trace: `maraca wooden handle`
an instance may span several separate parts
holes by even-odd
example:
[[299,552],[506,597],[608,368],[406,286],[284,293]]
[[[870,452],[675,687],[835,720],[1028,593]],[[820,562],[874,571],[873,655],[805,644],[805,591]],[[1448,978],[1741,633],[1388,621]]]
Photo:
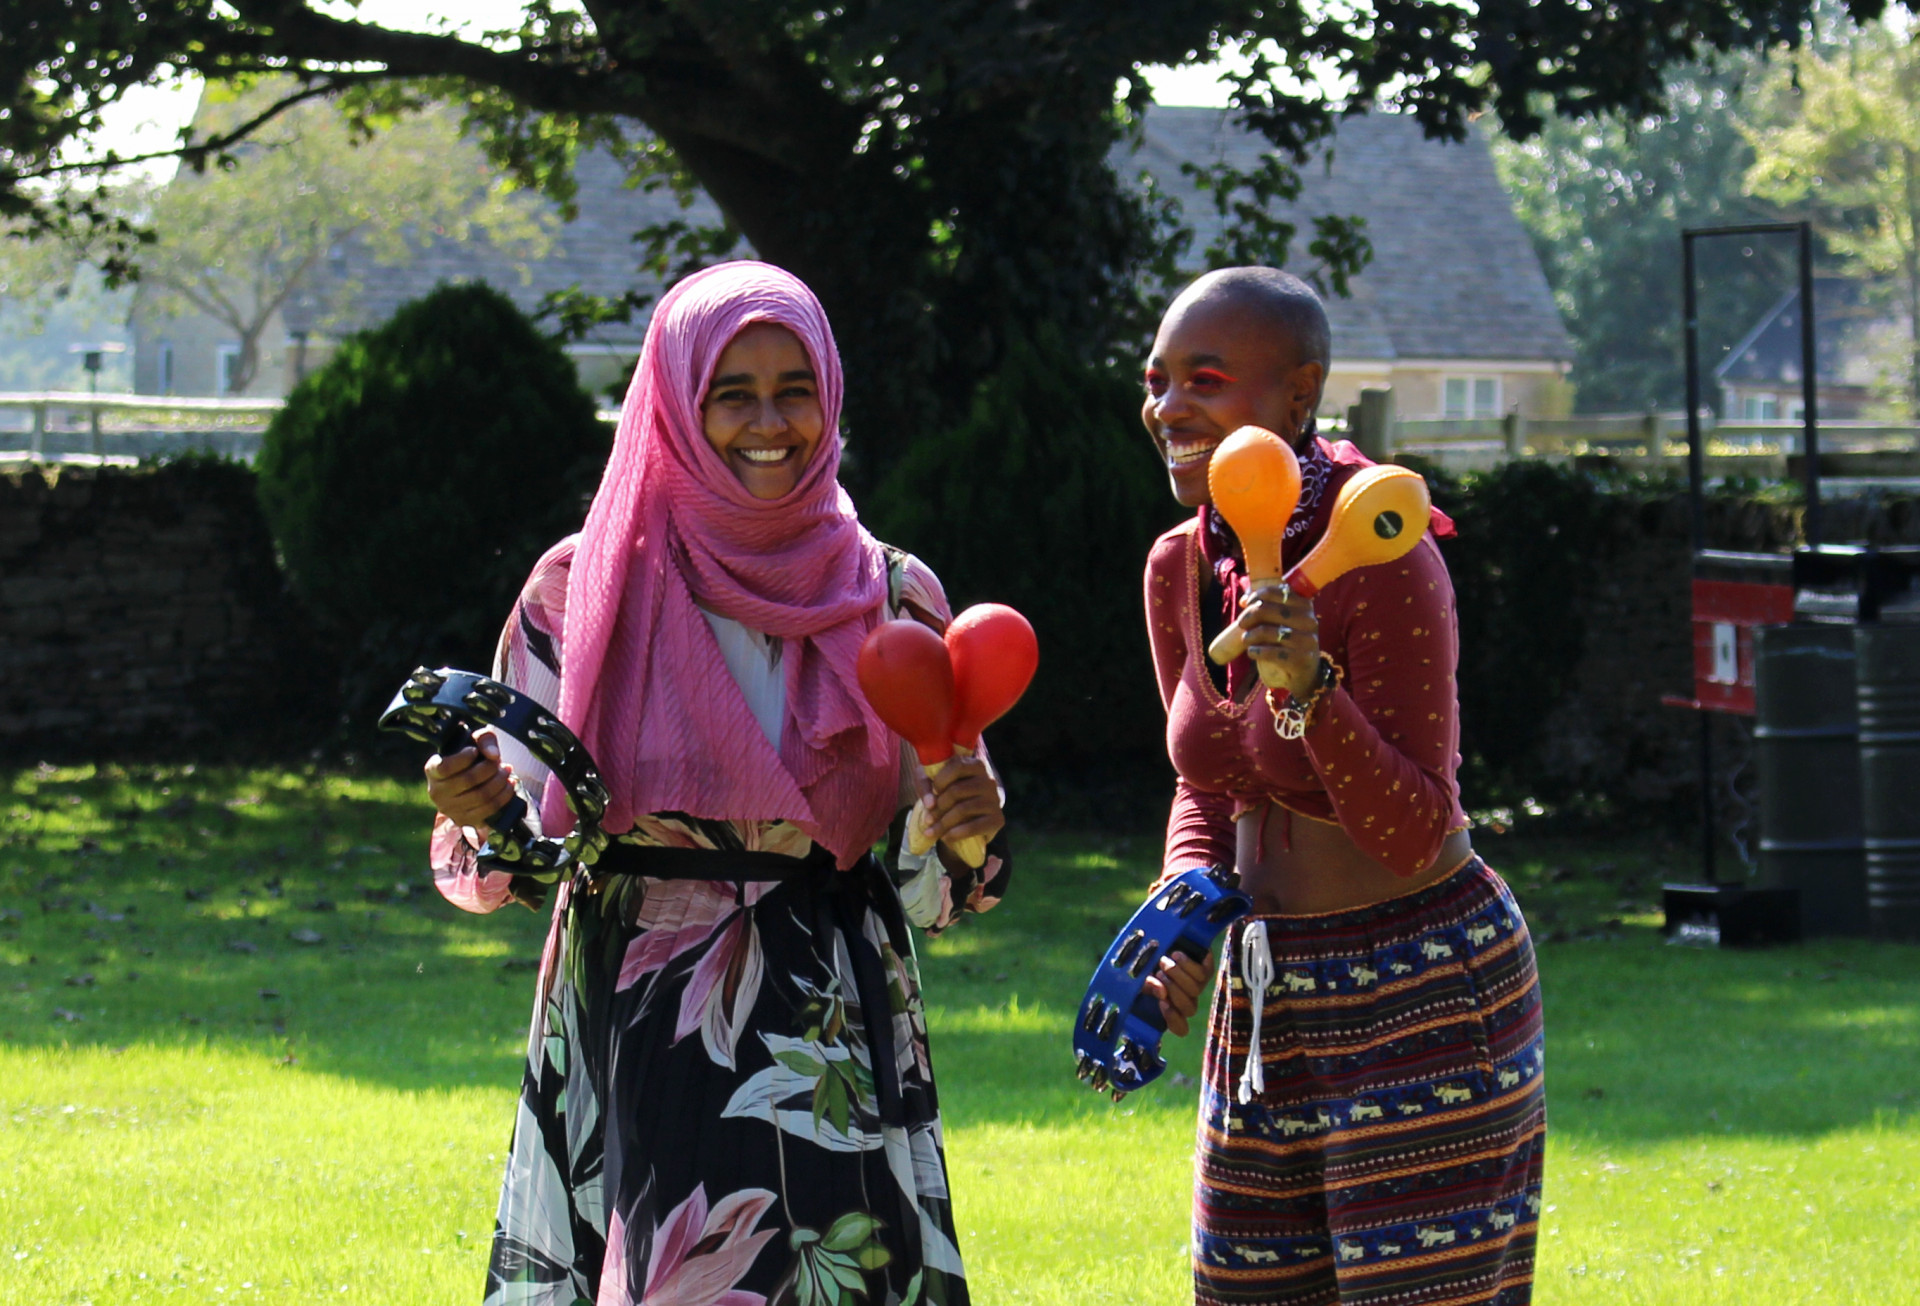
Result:
[[[1208,655],[1217,665],[1226,665],[1249,651],[1243,633],[1237,626],[1230,625],[1209,644]],[[1280,667],[1269,659],[1255,658],[1256,668],[1263,683],[1270,687],[1282,687],[1284,683]],[[1273,586],[1285,586],[1285,582],[1280,576],[1253,578],[1249,593]]]
[[[905,835],[908,851],[917,856],[922,856],[933,850],[935,843],[929,831],[927,809],[917,802],[909,814]],[[984,865],[986,857],[986,840],[979,836],[970,836],[956,841],[948,841],[948,845],[968,867],[978,868]],[[929,778],[936,777],[947,764],[943,761],[925,767]]]

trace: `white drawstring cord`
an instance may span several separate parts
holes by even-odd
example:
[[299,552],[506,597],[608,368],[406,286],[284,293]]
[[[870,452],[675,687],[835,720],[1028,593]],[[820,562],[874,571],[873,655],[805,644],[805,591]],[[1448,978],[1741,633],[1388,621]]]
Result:
[[1245,924],[1241,942],[1242,976],[1250,1007],[1251,1025],[1247,1054],[1237,1090],[1237,1101],[1247,1105],[1255,1096],[1264,1094],[1265,1089],[1261,1042],[1261,1030],[1265,996],[1274,976],[1266,924],[1262,919]]

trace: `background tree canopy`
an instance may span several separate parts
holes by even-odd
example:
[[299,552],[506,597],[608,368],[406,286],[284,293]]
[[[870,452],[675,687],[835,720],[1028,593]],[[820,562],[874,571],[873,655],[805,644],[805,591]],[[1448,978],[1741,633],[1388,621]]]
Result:
[[[332,247],[356,239],[382,264],[402,263],[429,234],[465,240],[471,227],[483,227],[493,245],[528,260],[546,252],[541,208],[526,193],[508,191],[469,142],[462,141],[454,116],[437,105],[404,117],[364,139],[331,103],[309,101],[286,109],[233,148],[235,166],[185,174],[157,190],[151,212],[156,241],[139,257],[152,308],[166,314],[195,309],[221,323],[240,346],[231,389],[244,391],[259,365],[262,332],[297,292],[315,299],[320,323],[362,288],[336,277],[322,288],[314,274]],[[194,118],[197,129],[225,133],[300,89],[287,78],[208,85]]]
[[1906,322],[1903,358],[1876,360],[1891,374],[1885,387],[1897,413],[1910,418],[1920,397],[1920,48],[1910,27],[1889,22],[1839,31],[1834,39],[1780,62],[1762,82],[1745,130],[1756,156],[1745,182],[1748,189],[1810,217],[1846,270],[1866,282],[1869,296]]
[[[920,431],[958,421],[1020,327],[1047,322],[1084,364],[1132,356],[1143,322],[1142,275],[1168,252],[1170,231],[1148,197],[1114,172],[1113,154],[1148,101],[1140,67],[1207,60],[1230,42],[1260,52],[1234,89],[1235,106],[1278,147],[1277,162],[1253,175],[1213,172],[1217,195],[1284,193],[1285,174],[1344,112],[1381,104],[1414,114],[1433,135],[1459,137],[1471,116],[1490,109],[1518,139],[1535,133],[1548,113],[1657,113],[1666,90],[1660,69],[1706,51],[1796,40],[1811,0],[1487,0],[1475,6],[1383,0],[1366,7],[1159,0],[866,0],[825,8],[792,0],[586,0],[582,12],[530,0],[518,29],[478,39],[392,30],[289,0],[13,1],[0,58],[0,217],[76,236],[114,221],[85,190],[45,190],[46,181],[89,172],[66,153],[130,87],[190,72],[217,81],[258,73],[288,74],[300,84],[282,103],[339,92],[369,121],[403,106],[449,101],[498,165],[564,203],[576,152],[600,144],[622,153],[638,184],[704,188],[759,254],[798,273],[822,294],[847,357],[855,487],[874,483]],[[222,158],[283,111],[273,106],[226,131],[182,144],[194,167]],[[1290,233],[1257,226],[1237,253],[1282,263]],[[1345,259],[1364,258],[1363,246],[1322,239]],[[1856,17],[1878,14],[1885,0],[1851,0]]]
[[[1760,56],[1742,55],[1724,59],[1718,67],[1682,66],[1667,80],[1663,111],[1637,118],[1587,113],[1551,123],[1530,140],[1496,139],[1495,156],[1518,215],[1532,236],[1576,350],[1571,380],[1582,412],[1684,409],[1680,232],[1685,227],[1786,220],[1792,214],[1742,191],[1755,154],[1741,126],[1741,99],[1766,73]],[[1781,294],[1797,285],[1795,242],[1789,236],[1699,242],[1701,365],[1709,370]],[[1709,384],[1707,403],[1719,399]]]
[[[1433,136],[1459,138],[1486,111],[1522,141],[1555,117],[1616,113],[1639,121],[1665,112],[1667,67],[1713,53],[1796,42],[1815,0],[1482,0],[1472,5],[1383,0],[1360,6],[1230,0],[852,0],[829,8],[790,0],[585,0],[579,11],[530,0],[517,30],[475,38],[391,30],[293,0],[11,0],[0,56],[0,220],[94,244],[128,237],[88,189],[47,184],[102,171],[64,161],[80,135],[130,87],[188,72],[218,82],[270,73],[293,80],[279,103],[177,151],[189,166],[248,165],[242,143],[302,102],[331,95],[370,130],[430,105],[455,114],[500,171],[566,206],[582,150],[609,150],[637,185],[712,196],[724,218],[712,231],[671,223],[639,233],[637,257],[670,274],[746,242],[814,286],[830,313],[848,370],[846,479],[869,522],[947,574],[955,601],[1014,600],[1034,618],[1047,652],[1034,699],[995,736],[998,760],[1027,774],[1074,780],[1164,771],[1161,710],[1151,691],[1137,576],[1148,542],[1176,513],[1137,421],[1137,361],[1167,281],[1202,261],[1285,263],[1298,239],[1334,288],[1368,256],[1363,232],[1336,214],[1299,233],[1264,210],[1298,186],[1298,168],[1344,114],[1382,108],[1412,114]],[[1231,92],[1241,120],[1276,148],[1248,171],[1185,160],[1232,227],[1204,253],[1123,161],[1150,101],[1142,68],[1208,61],[1231,46],[1254,55]],[[574,296],[556,307],[577,323],[603,310]],[[503,614],[484,596],[468,624],[477,631]],[[1878,14],[1885,0],[1852,0],[1856,16]]]

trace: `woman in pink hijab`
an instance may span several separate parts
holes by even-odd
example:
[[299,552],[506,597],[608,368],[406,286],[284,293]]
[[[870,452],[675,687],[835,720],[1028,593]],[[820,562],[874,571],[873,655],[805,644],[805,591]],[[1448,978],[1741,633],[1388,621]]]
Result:
[[[939,583],[922,563],[869,537],[837,481],[842,375],[831,332],[815,296],[795,277],[762,263],[735,261],[685,279],[657,307],[625,403],[613,452],[584,528],[540,559],[502,635],[494,674],[558,710],[593,752],[613,796],[605,826],[616,838],[596,867],[559,886],[540,972],[518,1119],[498,1215],[487,1303],[761,1306],[768,1301],[964,1303],[968,1298],[953,1227],[910,923],[935,931],[999,901],[1009,873],[998,787],[982,759],[946,768],[934,783],[867,705],[854,677],[857,649],[876,623],[905,616],[941,629],[951,616]],[[536,897],[509,875],[476,871],[477,828],[518,787],[537,803],[549,834],[570,820],[558,787],[513,741],[483,738],[480,748],[429,762],[436,882],[453,903],[477,912]],[[911,803],[925,802],[937,837],[989,836],[989,860],[976,872],[940,848],[925,858],[906,853],[899,833]],[[869,850],[891,832],[885,862]]]

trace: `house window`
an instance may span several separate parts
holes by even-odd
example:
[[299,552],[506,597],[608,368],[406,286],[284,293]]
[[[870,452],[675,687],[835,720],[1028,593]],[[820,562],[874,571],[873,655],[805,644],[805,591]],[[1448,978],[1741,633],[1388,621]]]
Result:
[[1443,385],[1443,416],[1449,418],[1477,418],[1499,416],[1501,412],[1501,382],[1498,376],[1455,376],[1445,378]]
[[1779,407],[1777,397],[1772,395],[1750,395],[1744,398],[1743,416],[1746,421],[1768,421],[1777,420],[1779,416]]
[[161,341],[158,346],[157,367],[157,388],[160,394],[171,395],[174,391],[174,347],[170,341]]
[[241,350],[238,343],[223,343],[217,347],[217,374],[218,390],[222,395],[235,393]]

